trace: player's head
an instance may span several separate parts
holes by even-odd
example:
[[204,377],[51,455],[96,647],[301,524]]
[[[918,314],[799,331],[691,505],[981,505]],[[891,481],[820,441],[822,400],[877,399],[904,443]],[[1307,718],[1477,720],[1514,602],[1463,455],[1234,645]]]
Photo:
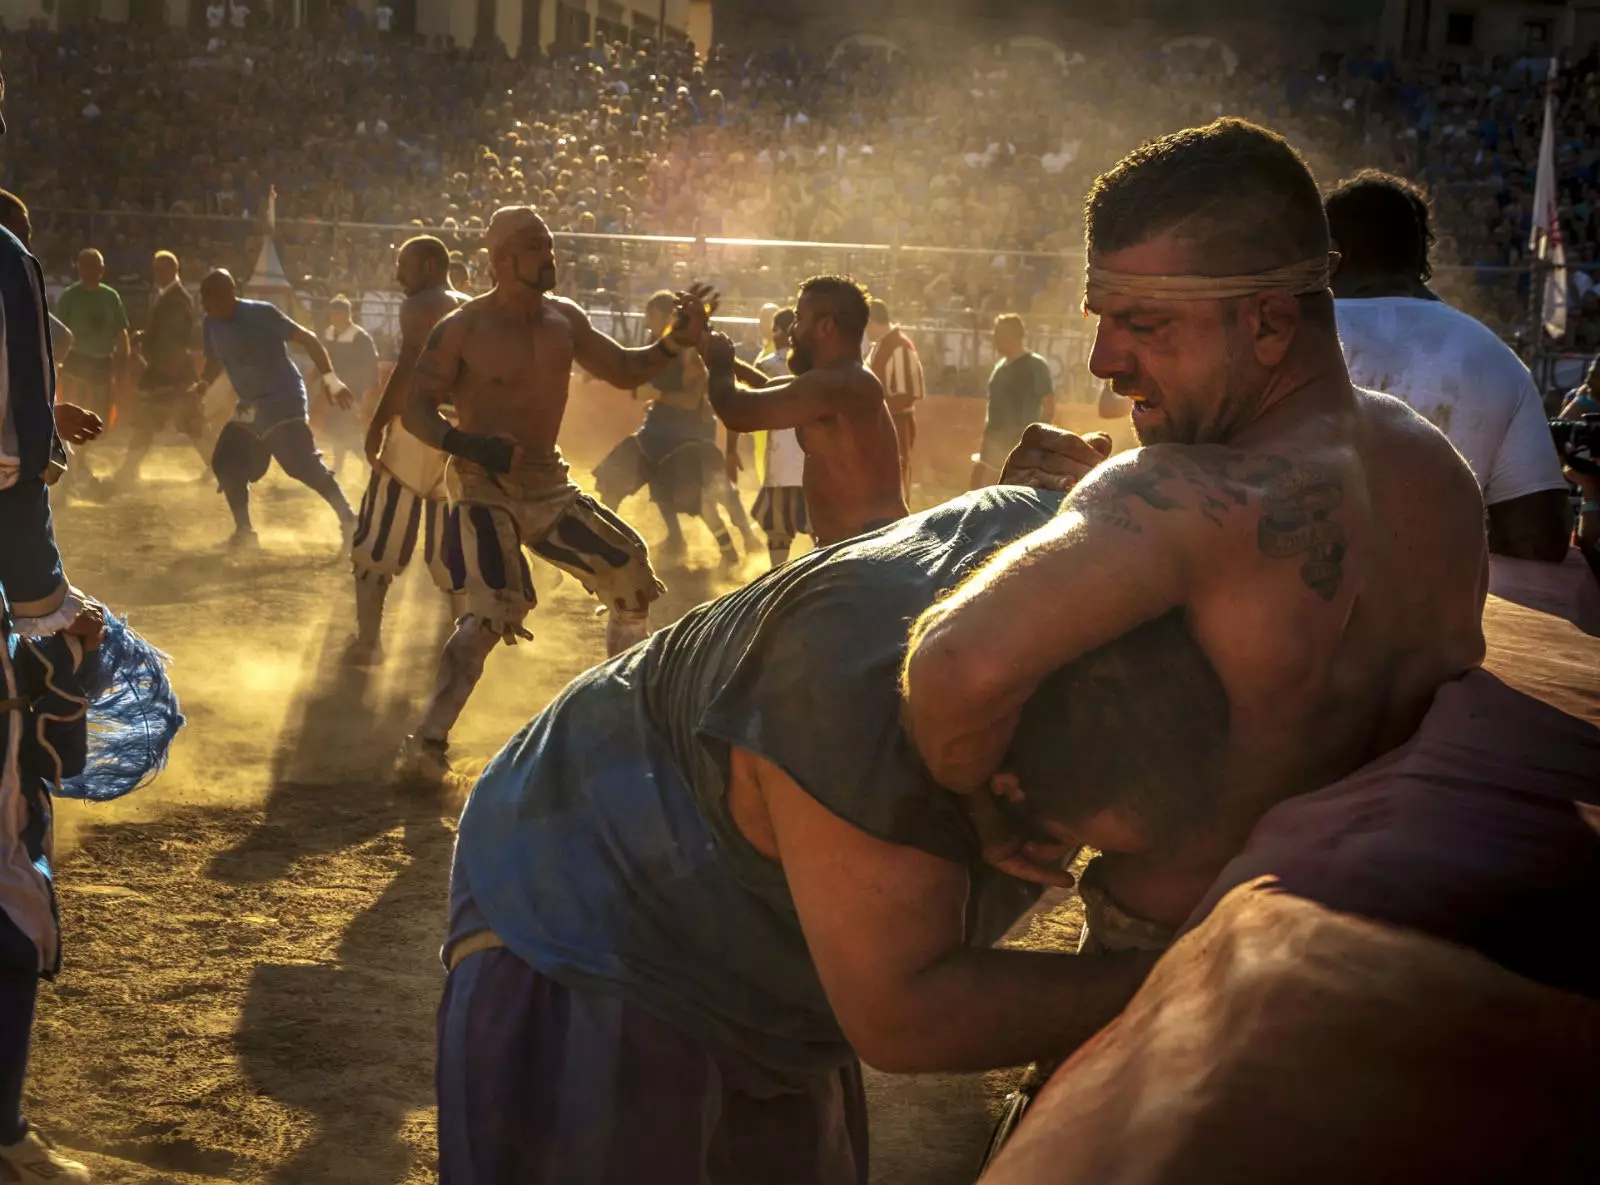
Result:
[[341,331],[350,326],[352,319],[352,306],[348,297],[342,294],[337,294],[329,301],[328,308],[329,321],[334,329]]
[[429,235],[418,235],[401,244],[396,257],[396,284],[406,296],[412,296],[429,289],[443,287],[450,281],[450,255],[445,245],[439,238]]
[[202,306],[208,317],[224,320],[231,318],[238,302],[237,287],[233,276],[225,269],[215,269],[201,281],[200,291]]
[[30,245],[32,226],[28,207],[17,195],[6,190],[0,189],[0,225],[17,237],[26,246]]
[[874,345],[887,334],[892,326],[889,307],[882,299],[872,298],[869,302],[869,314],[866,332],[869,339]]
[[1001,356],[1009,359],[1021,354],[1025,350],[1026,327],[1021,315],[1013,313],[1006,313],[998,316],[993,323],[993,343],[997,353]]
[[993,791],[1041,833],[1110,852],[1168,849],[1212,816],[1223,789],[1222,772],[1230,719],[1229,699],[1219,676],[1185,624],[1181,612],[1175,610],[1134,629],[1048,675],[1027,702]]
[[90,287],[98,285],[104,276],[105,266],[103,257],[99,251],[93,248],[85,248],[79,252],[77,259],[77,271],[81,282]]
[[1320,194],[1304,159],[1279,134],[1242,120],[1227,119],[1165,136],[1142,145],[1095,181],[1086,200],[1085,217],[1089,278],[1085,307],[1100,317],[1090,363],[1090,371],[1136,401],[1133,422],[1141,441],[1226,442],[1258,413],[1276,372],[1314,347],[1316,357],[1338,351],[1331,296],[1327,289],[1329,236]]
[[1428,198],[1413,182],[1369,168],[1337,184],[1325,198],[1325,209],[1334,246],[1341,256],[1334,278],[1335,295],[1354,295],[1363,285],[1378,281],[1417,287],[1426,283],[1432,273],[1429,255],[1434,241]]
[[152,277],[157,288],[164,289],[179,279],[180,273],[180,262],[175,253],[165,250],[158,250],[152,255],[151,266]]
[[796,374],[802,374],[816,365],[825,364],[847,357],[861,358],[863,337],[869,318],[868,296],[864,288],[847,276],[817,276],[806,280],[800,287],[788,361],[789,369]]
[[653,339],[664,335],[671,326],[676,311],[677,303],[676,295],[671,290],[658,290],[647,301],[644,312],[646,326]]
[[552,291],[556,287],[557,279],[553,237],[544,221],[530,205],[503,207],[495,211],[484,233],[484,245],[497,288],[513,288],[541,293]]
[[783,307],[775,313],[772,320],[771,335],[775,351],[784,351],[789,350],[796,313],[794,307]]
[[449,282],[452,289],[464,293],[470,291],[472,279],[470,270],[463,256],[458,252],[451,254],[448,269]]

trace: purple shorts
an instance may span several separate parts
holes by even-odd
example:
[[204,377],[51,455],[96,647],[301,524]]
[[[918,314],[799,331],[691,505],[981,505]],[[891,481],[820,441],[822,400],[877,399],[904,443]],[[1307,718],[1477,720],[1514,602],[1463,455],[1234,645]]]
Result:
[[620,997],[570,989],[542,975],[503,947],[470,954],[449,974],[437,1018],[440,1185],[516,1185],[537,1182],[580,1182],[601,1185],[865,1185],[867,1178],[866,1110],[859,1064],[853,1063],[791,1092],[758,1097],[731,1084],[706,1045]]

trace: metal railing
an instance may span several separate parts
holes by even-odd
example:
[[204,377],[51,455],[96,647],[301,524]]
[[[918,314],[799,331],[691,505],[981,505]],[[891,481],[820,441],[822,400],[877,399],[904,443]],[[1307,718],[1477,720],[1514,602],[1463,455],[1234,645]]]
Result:
[[[993,359],[988,339],[994,315],[1016,310],[1028,320],[1030,345],[1050,359],[1064,398],[1094,398],[1086,367],[1092,327],[1079,314],[1083,253],[912,244],[560,232],[555,235],[561,291],[584,305],[603,327],[628,343],[644,340],[640,312],[652,291],[702,279],[721,290],[729,327],[750,337],[762,303],[790,304],[800,280],[815,274],[849,274],[889,303],[894,319],[915,333],[931,385],[952,393],[981,394],[983,372]],[[192,281],[217,266],[248,279],[256,263],[265,229],[262,219],[240,216],[40,208],[33,211],[35,249],[55,286],[70,281],[78,249],[95,245],[108,257],[107,282],[120,286],[135,320],[143,313],[150,253],[161,248],[178,252]],[[395,332],[394,249],[409,236],[432,233],[475,263],[483,229],[470,227],[287,219],[278,221],[273,234],[289,280],[302,300],[312,306],[340,291],[363,307],[363,322],[381,335]],[[1547,386],[1557,379],[1551,352],[1529,330],[1530,293],[1539,264],[1509,266],[1438,265],[1432,285],[1444,299],[1482,319],[1520,350]],[[1568,263],[1569,273],[1600,264]]]

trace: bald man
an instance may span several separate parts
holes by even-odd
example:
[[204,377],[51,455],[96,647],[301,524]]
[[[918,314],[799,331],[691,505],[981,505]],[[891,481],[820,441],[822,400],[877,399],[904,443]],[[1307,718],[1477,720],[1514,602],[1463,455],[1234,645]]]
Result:
[[[649,346],[629,350],[596,329],[578,305],[553,294],[557,279],[551,232],[531,206],[511,206],[496,210],[484,235],[495,287],[438,322],[418,363],[401,422],[420,441],[451,455],[446,481],[459,522],[459,543],[446,552],[465,610],[443,654],[434,690],[417,733],[408,739],[403,759],[417,774],[442,773],[447,767],[448,735],[483,671],[484,661],[498,642],[532,637],[522,625],[536,600],[523,548],[578,579],[607,609],[606,650],[614,655],[647,636],[649,605],[665,591],[650,564],[647,546],[631,527],[572,483],[556,442],[564,413],[573,362],[617,388],[633,389],[649,382],[685,350],[697,345],[708,321],[709,288],[679,293],[671,330]],[[452,424],[439,409],[453,402],[460,426]]]
[[287,353],[291,343],[307,352],[320,374],[325,396],[343,409],[354,402],[346,385],[335,375],[327,351],[314,332],[294,322],[269,302],[239,299],[235,280],[226,270],[216,270],[201,283],[201,298],[206,315],[203,327],[206,364],[196,390],[202,393],[225,371],[238,397],[237,409],[217,440],[211,463],[236,524],[228,546],[237,551],[259,546],[250,513],[249,486],[262,478],[275,458],[285,473],[318,493],[336,512],[347,550],[358,519],[329,468],[323,463],[309,425],[305,382]]
[[407,432],[399,420],[425,341],[437,322],[470,299],[451,286],[449,253],[442,240],[424,234],[403,242],[396,256],[396,283],[407,296],[399,311],[400,341],[398,356],[367,429],[364,449],[372,473],[362,504],[351,556],[355,580],[357,628],[343,659],[351,666],[375,666],[382,658],[380,636],[387,589],[419,550],[435,585],[448,594],[455,590],[444,555],[445,534],[453,529],[448,514],[448,495],[445,483],[446,455]]

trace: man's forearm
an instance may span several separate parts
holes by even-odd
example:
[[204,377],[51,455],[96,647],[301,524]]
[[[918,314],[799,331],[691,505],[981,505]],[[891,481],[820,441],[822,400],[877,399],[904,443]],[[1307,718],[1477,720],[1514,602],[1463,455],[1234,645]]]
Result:
[[715,413],[729,431],[745,432],[757,429],[745,423],[744,419],[753,399],[760,397],[749,388],[741,386],[736,380],[734,368],[730,366],[719,366],[708,373],[708,398]]
[[452,427],[448,420],[442,415],[437,404],[415,386],[407,394],[403,405],[402,422],[406,430],[423,442],[437,449],[443,449],[446,435]]
[[771,382],[771,378],[754,366],[735,358],[733,362],[733,372],[735,380],[752,389],[761,389],[765,387]]
[[1116,1016],[1145,979],[1157,956],[1141,952],[1080,955],[1008,950],[961,950],[927,969],[908,984],[906,993],[874,1023],[872,1033],[853,1035],[861,1058],[878,1069],[898,1073],[979,1071],[1065,1057]]
[[381,431],[393,419],[403,411],[410,388],[414,364],[402,357],[396,363],[373,412],[369,425],[369,432]]
[[669,352],[669,347],[663,344],[666,339],[659,339],[648,346],[632,348],[619,347],[610,373],[599,376],[612,385],[624,389],[638,388],[648,383],[660,374],[682,352]]

